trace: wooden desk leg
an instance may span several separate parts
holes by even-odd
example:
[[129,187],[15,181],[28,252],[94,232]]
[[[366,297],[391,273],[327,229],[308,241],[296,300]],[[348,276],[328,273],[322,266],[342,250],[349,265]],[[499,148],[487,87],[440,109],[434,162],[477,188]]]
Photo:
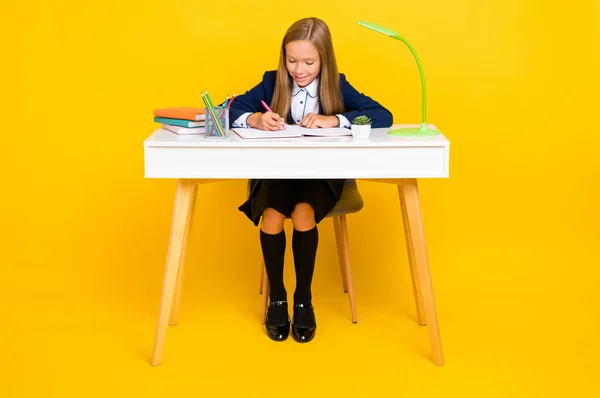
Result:
[[412,245],[412,250],[414,257],[417,284],[420,285],[428,328],[429,337],[432,351],[433,363],[439,366],[443,366],[444,362],[433,291],[424,232],[422,220],[418,188],[416,179],[402,179],[399,185],[400,198],[403,197],[406,208],[406,216],[404,223],[408,223],[408,229]]
[[417,312],[417,320],[419,325],[423,326],[427,325],[420,282],[417,272],[413,243],[408,221],[408,215],[406,201],[403,191],[402,186],[398,183],[398,191],[401,207],[404,231],[412,281],[413,289]]
[[193,195],[193,187],[192,180],[186,179],[180,179],[177,183],[170,238],[166,265],[163,283],[162,295],[151,363],[152,366],[158,366],[161,362],[171,308],[175,291],[179,267],[182,251],[184,244],[184,237],[186,229],[190,207],[190,203]]
[[187,248],[190,232],[192,227],[196,201],[197,197],[198,185],[193,184],[191,198],[189,204],[186,226],[183,238],[182,252],[180,258],[174,297],[170,313],[169,325],[174,326],[178,325],[178,314],[180,306],[182,293],[184,268],[186,260]]

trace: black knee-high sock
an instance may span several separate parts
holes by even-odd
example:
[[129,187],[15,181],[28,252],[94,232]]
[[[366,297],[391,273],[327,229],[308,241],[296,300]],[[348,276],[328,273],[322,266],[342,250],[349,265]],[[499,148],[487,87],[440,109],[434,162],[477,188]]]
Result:
[[286,247],[286,238],[284,230],[276,234],[269,234],[260,230],[260,240],[267,274],[269,282],[270,294],[270,302],[279,301],[287,301],[287,294],[284,285],[283,275],[285,251]]
[[299,231],[294,228],[292,242],[294,260],[297,284],[294,296],[294,303],[311,304],[312,300],[311,289],[312,281],[315,265],[315,261],[318,243],[318,232],[316,224],[313,229],[306,231]]

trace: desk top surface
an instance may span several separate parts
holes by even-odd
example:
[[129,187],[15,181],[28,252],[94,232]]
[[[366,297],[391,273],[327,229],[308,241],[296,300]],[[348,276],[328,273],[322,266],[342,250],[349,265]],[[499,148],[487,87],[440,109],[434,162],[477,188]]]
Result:
[[[370,139],[354,139],[350,136],[338,137],[314,137],[266,139],[243,139],[233,132],[226,138],[205,138],[203,134],[193,135],[179,135],[160,128],[155,131],[144,141],[144,147],[233,147],[237,148],[246,147],[261,147],[265,148],[272,147],[449,147],[449,141],[442,133],[434,136],[413,138],[388,135],[388,130],[405,127],[420,127],[420,124],[396,124],[389,128],[372,129]],[[435,125],[428,124],[429,128],[437,129]]]

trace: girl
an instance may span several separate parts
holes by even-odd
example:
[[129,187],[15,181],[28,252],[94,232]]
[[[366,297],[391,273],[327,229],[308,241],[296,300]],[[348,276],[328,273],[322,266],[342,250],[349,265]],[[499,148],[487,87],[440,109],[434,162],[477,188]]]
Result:
[[[283,39],[277,71],[266,71],[261,82],[243,95],[236,97],[230,107],[231,127],[250,127],[265,130],[279,130],[284,122],[309,128],[350,127],[350,120],[359,115],[366,115],[371,118],[373,128],[392,126],[392,114],[377,102],[355,90],[338,70],[329,28],[321,19],[307,18],[295,22],[287,31]],[[251,180],[249,199],[238,208],[257,226],[261,218],[260,241],[270,288],[270,303],[267,310],[266,327],[267,334],[272,340],[281,341],[286,340],[290,332],[290,322],[286,291],[283,280],[284,256],[286,245],[284,222],[286,217],[291,217],[293,224],[292,246],[297,283],[294,295],[294,310],[292,320],[292,337],[298,342],[310,342],[316,333],[316,320],[312,304],[311,287],[318,241],[317,225],[333,208],[340,198],[345,180],[294,180]],[[261,100],[269,104],[272,111],[263,112]]]

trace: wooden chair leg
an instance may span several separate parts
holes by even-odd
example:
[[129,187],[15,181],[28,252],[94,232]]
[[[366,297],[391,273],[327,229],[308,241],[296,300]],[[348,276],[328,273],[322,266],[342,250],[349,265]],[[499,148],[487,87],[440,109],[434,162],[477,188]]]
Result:
[[192,180],[186,179],[179,179],[177,184],[167,259],[163,283],[162,294],[160,307],[151,362],[151,366],[158,366],[162,361],[162,357],[170,313],[176,286],[178,272],[184,241],[184,237],[189,217],[190,204],[193,194],[193,187]]
[[420,282],[417,274],[415,257],[413,244],[408,221],[408,217],[406,201],[401,185],[398,185],[398,191],[401,207],[405,238],[410,269],[414,296],[417,312],[417,320],[419,325],[423,326],[427,326],[422,294],[420,286]]
[[342,238],[340,233],[339,216],[334,216],[333,219],[335,235],[338,258],[341,273],[343,288],[344,293],[348,293],[347,278],[345,272],[345,268],[344,251],[342,242]]
[[347,226],[346,219],[346,215],[341,215],[343,216],[339,216],[339,229],[342,242],[342,246],[344,255],[344,266],[349,298],[352,316],[353,323],[357,323],[357,319],[355,302],[353,282],[350,260]]
[[178,325],[178,315],[181,301],[183,282],[184,270],[187,252],[187,248],[190,232],[192,227],[196,201],[197,197],[198,185],[193,184],[190,201],[185,231],[184,233],[182,250],[180,259],[174,298],[173,301],[170,313],[169,325],[174,326]]
[[263,283],[265,272],[264,259],[261,263],[260,283],[259,286],[259,294],[263,294],[264,290],[263,288],[264,282]]
[[430,342],[432,351],[433,361],[437,366],[443,366],[444,362],[442,351],[439,327],[437,317],[432,283],[429,266],[419,198],[417,179],[402,179],[399,185],[401,194],[404,199],[406,206],[406,216],[405,223],[408,223],[408,228],[411,240],[416,267],[415,268],[417,276],[416,280],[420,287],[422,294],[424,305]]
[[263,310],[262,319],[262,325],[266,324],[266,316],[267,308],[269,300],[269,291],[270,291],[267,273],[265,271],[265,266],[264,261],[263,259],[262,265],[263,271],[262,276],[262,285],[263,295],[262,306]]

